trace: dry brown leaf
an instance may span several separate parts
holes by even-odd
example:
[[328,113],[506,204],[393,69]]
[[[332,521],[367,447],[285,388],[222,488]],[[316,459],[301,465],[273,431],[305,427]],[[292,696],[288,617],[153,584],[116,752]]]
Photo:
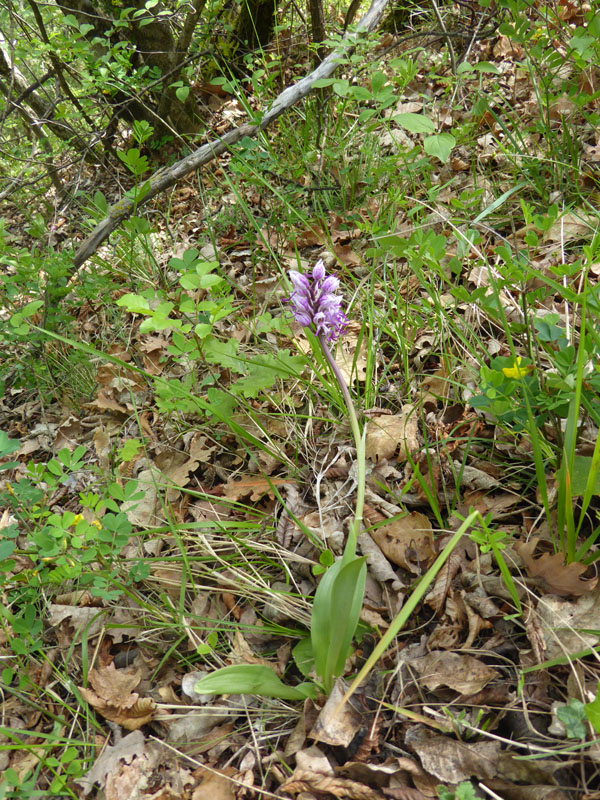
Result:
[[391,521],[381,526],[371,529],[369,533],[386,557],[393,563],[418,575],[431,564],[436,555],[431,523],[426,516],[418,512],[411,512],[405,516]]
[[143,354],[143,361],[145,370],[152,375],[159,375],[163,372],[164,363],[163,356],[166,354],[169,343],[165,338],[154,335],[143,336],[138,345]]
[[367,353],[366,348],[366,337],[362,336],[360,347],[361,348],[357,349],[359,334],[360,336],[361,328],[357,323],[350,323],[347,328],[345,334],[339,339],[335,352],[335,360],[347,384],[351,385],[355,379],[363,382],[366,378]]
[[465,654],[454,653],[443,651],[432,651],[421,658],[414,660],[413,666],[420,676],[420,682],[432,691],[444,685],[464,695],[471,695],[482,690],[490,681],[498,677],[498,672],[472,656]]
[[93,788],[96,782],[103,789],[107,774],[117,772],[121,765],[120,762],[130,763],[135,756],[139,756],[143,753],[145,746],[144,735],[139,731],[135,731],[120,739],[114,746],[108,745],[102,752],[86,775],[79,779],[75,779],[75,783],[79,784],[86,796]]
[[487,785],[497,796],[501,796],[505,800],[568,800],[568,795],[561,789],[555,786],[547,785],[530,785],[526,786],[514,784],[497,778],[489,781]]
[[451,383],[449,379],[445,368],[441,368],[431,375],[426,375],[421,382],[421,403],[426,410],[434,410],[438,407],[438,402],[447,398],[451,387]]
[[425,770],[444,783],[457,784],[474,776],[480,780],[494,777],[497,773],[497,767],[500,748],[500,742],[484,741],[472,744],[467,744],[445,736],[436,734],[426,729],[415,726],[407,731],[406,742],[418,755]]
[[314,740],[334,746],[341,746],[348,747],[354,738],[363,723],[363,716],[353,707],[352,702],[347,702],[340,709],[340,704],[345,694],[347,686],[341,678],[335,681],[334,687],[321,711],[309,735]]
[[106,390],[102,389],[97,393],[97,398],[84,406],[87,408],[94,408],[103,411],[113,411],[125,414],[127,413],[127,407],[113,398],[113,390],[111,389]]
[[515,544],[515,550],[524,561],[528,574],[532,577],[541,579],[549,592],[563,596],[581,596],[594,591],[598,583],[598,577],[587,580],[582,580],[581,576],[588,569],[587,565],[576,562],[564,564],[564,553],[545,553],[536,559],[532,556],[538,541],[537,537],[529,541]]
[[465,549],[459,545],[450,556],[438,574],[434,586],[428,593],[425,598],[425,602],[439,615],[442,611],[446,597],[455,576],[465,561]]
[[72,414],[60,424],[57,430],[54,445],[55,451],[58,451],[65,447],[72,451],[77,445],[81,443],[81,438],[83,429],[80,420]]
[[309,771],[296,770],[290,780],[279,787],[281,791],[291,794],[298,794],[312,791],[332,795],[337,798],[348,798],[352,800],[382,800],[383,796],[378,792],[363,784],[357,782]]
[[272,495],[272,485],[276,486],[293,483],[290,479],[284,478],[272,478],[269,480],[259,476],[252,476],[250,477],[243,477],[238,480],[230,479],[224,486],[224,496],[231,500],[236,501],[249,496],[252,501],[257,501],[266,494]]
[[362,260],[358,254],[352,249],[351,245],[345,245],[335,244],[332,249],[337,261],[338,261],[345,266],[355,266],[361,264]]
[[103,716],[129,730],[136,730],[153,718],[156,705],[152,698],[140,698],[138,693],[133,692],[141,680],[141,673],[140,669],[117,670],[113,664],[90,671],[89,678],[92,689],[80,687],[81,696]]
[[106,623],[105,609],[87,606],[60,605],[50,603],[48,607],[49,615],[48,622],[53,626],[58,625],[68,618],[73,629],[76,635],[85,628],[88,641],[100,632]]
[[141,470],[137,477],[139,488],[144,491],[144,496],[139,500],[125,501],[120,508],[126,515],[131,524],[135,527],[148,528],[158,526],[161,521],[156,515],[160,505],[158,494],[158,487],[164,484],[165,480],[160,470],[152,465],[149,469]]
[[597,229],[598,225],[598,218],[589,214],[582,210],[568,211],[561,215],[543,235],[543,242],[566,242],[581,239],[589,236],[591,232]]
[[520,44],[516,43],[508,36],[501,35],[497,41],[493,48],[493,56],[500,59],[510,58],[515,60],[519,60],[523,59],[525,54],[523,48]]
[[466,491],[463,496],[463,507],[467,510],[471,508],[478,511],[483,515],[491,513],[495,519],[513,507],[522,500],[517,493],[513,493],[502,491],[493,494],[489,494],[481,489],[476,489],[472,491]]
[[194,790],[192,794],[192,800],[228,800],[235,800],[237,788],[237,784],[229,778],[235,774],[234,768],[229,768],[221,771],[214,769],[208,770],[204,767],[200,767],[194,774],[200,779],[198,785]]
[[398,415],[375,415],[367,422],[365,447],[366,451],[366,457],[373,461],[388,460],[392,458],[399,446],[398,460],[405,460],[408,454],[412,454],[419,448],[418,425],[418,418],[413,405],[405,405],[402,409],[402,413]]
[[590,647],[597,643],[598,639],[597,635],[585,631],[593,631],[597,629],[600,612],[600,596],[596,593],[583,595],[574,601],[564,600],[555,596],[544,596],[537,605],[537,613],[541,622],[541,635],[543,639],[544,659],[551,659],[575,653]]

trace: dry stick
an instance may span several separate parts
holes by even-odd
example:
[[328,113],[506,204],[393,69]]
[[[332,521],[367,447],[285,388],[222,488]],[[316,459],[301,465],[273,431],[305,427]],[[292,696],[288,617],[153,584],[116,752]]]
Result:
[[111,207],[107,217],[101,221],[92,233],[81,245],[74,256],[74,264],[71,276],[91,257],[110,234],[130,213],[176,183],[185,176],[221,155],[244,137],[255,137],[283,113],[309,94],[315,81],[331,76],[337,68],[341,58],[353,52],[358,34],[374,30],[379,22],[389,0],[373,0],[370,8],[358,23],[355,31],[347,33],[338,47],[311,73],[283,91],[264,114],[260,124],[246,124],[232,130],[220,138],[207,143],[172,166],[159,170],[148,179],[145,193],[142,199],[136,201],[129,197],[124,197]]

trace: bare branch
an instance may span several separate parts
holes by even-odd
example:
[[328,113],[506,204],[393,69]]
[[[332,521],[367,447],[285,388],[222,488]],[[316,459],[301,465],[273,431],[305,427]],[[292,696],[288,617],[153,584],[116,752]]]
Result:
[[74,258],[74,272],[89,259],[115,228],[136,209],[190,173],[216,158],[244,137],[254,137],[282,114],[310,93],[315,82],[320,79],[330,77],[338,67],[341,59],[352,53],[361,34],[375,30],[388,4],[388,0],[373,0],[370,8],[359,22],[355,31],[347,32],[338,47],[328,55],[316,69],[293,85],[285,89],[265,112],[259,125],[246,124],[232,130],[220,138],[205,144],[189,155],[170,167],[161,169],[149,178],[143,198],[138,200],[128,197],[124,197],[111,207],[106,218],[100,222],[93,232],[82,244],[77,251]]

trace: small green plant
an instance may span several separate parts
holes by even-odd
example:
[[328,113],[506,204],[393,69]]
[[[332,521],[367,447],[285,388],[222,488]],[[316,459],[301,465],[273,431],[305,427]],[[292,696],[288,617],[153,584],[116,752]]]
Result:
[[451,790],[443,786],[436,786],[439,800],[476,800],[475,788],[471,782],[465,781],[458,785],[455,790]]
[[556,710],[556,716],[565,726],[567,737],[574,739],[585,740],[588,732],[587,723],[587,706],[580,700],[576,698],[570,698],[566,704],[559,706]]
[[469,533],[470,538],[478,545],[481,553],[491,552],[500,570],[502,577],[517,610],[520,614],[522,610],[519,595],[509,568],[504,558],[503,551],[506,545],[506,541],[509,536],[506,532],[499,530],[493,530],[491,525],[493,514],[489,514],[480,518],[479,525],[474,526],[473,530]]

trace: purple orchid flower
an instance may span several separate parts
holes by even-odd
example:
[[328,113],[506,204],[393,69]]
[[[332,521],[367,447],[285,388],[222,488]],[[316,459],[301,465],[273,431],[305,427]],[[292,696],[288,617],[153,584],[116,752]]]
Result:
[[288,300],[292,307],[292,312],[297,322],[304,327],[314,326],[314,331],[318,337],[323,337],[329,342],[335,341],[345,330],[347,323],[347,318],[341,309],[342,297],[336,294],[339,288],[339,280],[333,275],[327,276],[324,261],[318,260],[312,271],[312,277],[292,270],[288,273],[294,289]]

